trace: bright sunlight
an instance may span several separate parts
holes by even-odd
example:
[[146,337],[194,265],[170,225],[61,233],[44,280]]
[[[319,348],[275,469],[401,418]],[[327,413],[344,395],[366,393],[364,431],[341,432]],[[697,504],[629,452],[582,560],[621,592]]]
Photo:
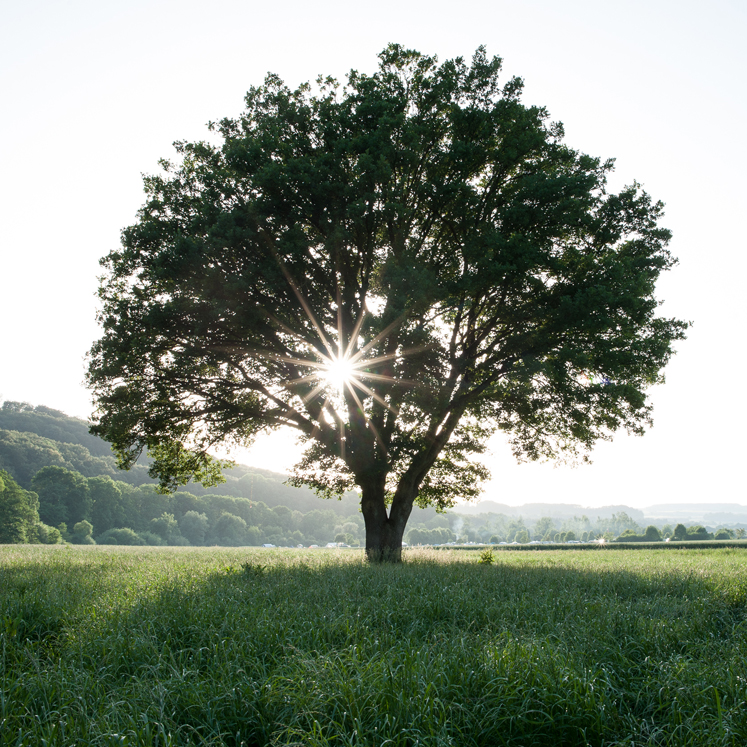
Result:
[[323,369],[323,378],[329,386],[341,392],[343,391],[345,387],[354,378],[355,367],[348,358],[342,357],[327,359]]

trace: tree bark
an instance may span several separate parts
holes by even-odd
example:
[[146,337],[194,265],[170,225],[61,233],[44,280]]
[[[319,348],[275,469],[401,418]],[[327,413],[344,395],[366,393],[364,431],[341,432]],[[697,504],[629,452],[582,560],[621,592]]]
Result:
[[384,476],[380,479],[365,482],[361,485],[362,491],[361,506],[364,517],[366,536],[366,556],[369,561],[378,563],[387,562],[399,563],[402,559],[402,541],[404,532],[412,507],[414,496],[409,500],[409,511],[406,505],[407,501],[399,500],[388,514],[385,499]]

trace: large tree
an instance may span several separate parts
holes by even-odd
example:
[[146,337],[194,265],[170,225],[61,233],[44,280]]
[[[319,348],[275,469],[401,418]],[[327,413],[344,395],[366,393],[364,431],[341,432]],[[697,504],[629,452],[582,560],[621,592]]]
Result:
[[216,463],[209,454],[219,444],[248,442],[263,432],[283,426],[294,428],[308,447],[293,477],[329,496],[358,485],[369,557],[398,559],[404,529],[414,504],[447,507],[458,496],[474,496],[487,472],[475,458],[495,428],[508,432],[518,458],[585,458],[592,445],[621,428],[641,434],[652,416],[645,390],[662,379],[661,371],[687,324],[656,316],[655,281],[675,261],[665,248],[671,234],[658,224],[663,209],[635,184],[614,195],[604,189],[612,163],[580,153],[563,144],[563,129],[541,108],[522,105],[520,79],[499,83],[501,61],[478,50],[470,65],[459,59],[444,62],[392,45],[382,53],[374,75],[351,72],[344,86],[329,78],[291,90],[273,75],[248,92],[243,114],[209,125],[220,144],[177,142],[178,163],[161,162],[163,173],[145,178],[146,201],[135,224],[123,230],[121,247],[102,260],[107,272],[100,289],[102,337],[91,350],[88,379],[97,403],[93,432],[111,441],[125,468],[146,448],[154,459],[151,472],[168,491],[190,479],[216,480]]

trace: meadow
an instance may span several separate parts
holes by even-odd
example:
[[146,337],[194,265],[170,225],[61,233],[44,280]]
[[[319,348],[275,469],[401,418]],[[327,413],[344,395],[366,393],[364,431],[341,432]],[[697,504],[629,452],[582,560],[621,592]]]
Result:
[[218,548],[19,546],[0,546],[0,745],[359,745],[369,747],[429,745],[597,745],[747,745],[747,553],[739,549],[619,550],[497,553],[494,564],[479,564],[479,552],[410,550],[401,566],[368,566],[358,550],[291,551]]

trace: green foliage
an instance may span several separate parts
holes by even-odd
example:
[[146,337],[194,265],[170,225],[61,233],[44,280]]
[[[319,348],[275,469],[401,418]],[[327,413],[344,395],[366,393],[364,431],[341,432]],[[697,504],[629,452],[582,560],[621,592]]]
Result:
[[149,530],[159,536],[169,544],[174,544],[178,537],[181,537],[179,526],[173,514],[164,512],[160,517],[151,520],[149,524]]
[[680,541],[687,539],[687,529],[684,524],[678,523],[675,527],[673,534],[673,539]]
[[90,519],[99,532],[120,526],[124,526],[127,521],[122,489],[109,476],[98,476],[87,479],[91,504]]
[[442,527],[438,527],[430,529],[421,524],[412,528],[407,535],[407,542],[411,545],[438,545],[447,543],[456,540],[456,535],[449,529]]
[[31,544],[41,544],[48,545],[61,544],[63,540],[60,530],[56,528],[39,521],[30,528],[27,533],[27,542]]
[[97,537],[97,543],[101,545],[120,545],[137,546],[147,544],[136,532],[129,528],[116,528],[108,530]]
[[726,528],[721,528],[716,531],[712,539],[719,540],[726,540],[734,538],[734,532]]
[[86,448],[78,444],[57,442],[35,434],[0,430],[0,467],[12,474],[19,484],[27,489],[31,487],[31,479],[42,467],[55,466],[78,472],[86,476],[107,475],[138,484],[149,481],[146,469],[138,465],[129,473],[122,473],[117,470],[115,459],[110,455],[105,457],[92,455]]
[[[146,466],[138,464],[127,471],[118,470],[109,444],[99,437],[89,434],[86,422],[41,405],[35,408],[27,404],[7,401],[0,408],[0,423],[9,430],[0,430],[0,469],[5,469],[24,489],[29,489],[34,475],[43,467],[60,466],[89,478],[89,492],[93,504],[89,518],[99,532],[117,526],[135,526],[138,507],[133,506],[131,486],[140,486],[152,482],[148,475]],[[212,492],[263,502],[270,506],[283,505],[306,512],[315,507],[316,498],[308,488],[295,488],[284,484],[285,476],[264,472],[250,471],[245,467],[238,465],[225,473],[226,483],[213,488]],[[343,514],[358,510],[359,497],[351,492],[331,505],[334,510]],[[198,495],[206,494],[208,490],[194,483],[188,490]],[[166,509],[154,496],[153,501],[158,512],[146,520],[156,517]],[[175,511],[180,515],[190,508]],[[23,432],[12,430],[17,426]]]
[[83,520],[89,516],[91,506],[90,495],[86,479],[78,473],[56,466],[43,467],[31,480],[32,487],[39,497],[39,514],[42,521],[55,525],[63,522],[70,524]]
[[643,534],[641,534],[637,531],[630,529],[624,531],[614,540],[618,542],[659,542],[663,539],[660,531],[655,525],[649,525]]
[[248,544],[247,533],[247,524],[245,520],[238,516],[229,513],[225,513],[220,516],[215,525],[213,531],[214,535],[221,545],[238,546]]
[[546,534],[554,530],[555,524],[551,517],[541,517],[536,523],[534,529],[534,534],[537,539],[543,539]]
[[92,537],[93,527],[90,522],[83,520],[83,521],[76,523],[73,528],[73,534],[70,540],[75,544],[96,544],[95,540]]
[[26,543],[33,526],[39,522],[38,510],[38,500],[35,494],[24,490],[19,486],[8,472],[0,469],[0,544]]
[[662,535],[660,531],[657,527],[653,525],[649,525],[646,529],[644,535],[644,540],[648,542],[657,541],[662,541]]
[[[329,78],[291,91],[274,75],[247,93],[244,113],[211,126],[222,143],[177,143],[179,163],[161,162],[165,172],[145,178],[146,201],[135,224],[122,231],[122,246],[103,259],[106,274],[100,288],[102,337],[91,350],[88,380],[97,404],[93,432],[113,442],[121,466],[130,467],[145,450],[153,456],[151,472],[168,491],[194,477],[214,483],[218,471],[208,452],[217,442],[244,443],[280,425],[295,427],[308,448],[293,478],[329,496],[360,485],[364,517],[390,551],[397,548],[413,505],[448,507],[459,497],[474,497],[487,472],[476,460],[493,430],[505,430],[519,459],[584,458],[593,445],[621,429],[641,435],[651,420],[647,389],[656,382],[688,324],[656,316],[655,281],[676,262],[665,248],[671,234],[659,225],[664,208],[634,184],[613,195],[605,186],[612,164],[576,151],[563,144],[563,129],[540,107],[522,105],[520,79],[500,81],[501,61],[478,49],[469,65],[461,59],[444,61],[390,44],[373,76],[352,71],[344,88]],[[357,356],[357,382],[338,394],[317,386],[320,361],[341,353]]]
[[151,546],[164,546],[168,543],[159,535],[149,531],[145,530],[137,533],[137,536],[142,540],[144,544]]
[[627,530],[631,530],[635,534],[641,534],[641,528],[634,519],[622,511],[612,515],[612,517],[607,519],[598,519],[596,525],[596,531],[605,534],[609,533],[610,537],[615,537],[622,534]]
[[691,747],[736,747],[747,743],[744,615],[747,603],[747,556],[733,550],[504,553],[491,566],[478,565],[476,553],[409,551],[395,574],[363,562],[362,553],[133,548],[72,548],[7,547],[1,555],[0,632],[2,639],[2,743],[37,745],[272,745],[346,745],[556,747],[597,745]]
[[[0,431],[15,431],[28,435],[35,434],[50,442],[65,445],[77,445],[90,454],[88,458],[105,457],[113,463],[110,445],[106,442],[89,432],[89,424],[81,419],[73,418],[58,410],[42,405],[34,407],[26,403],[4,401],[0,407]],[[80,466],[60,465],[81,471]],[[37,470],[28,475],[30,479]]]
[[495,560],[494,555],[492,549],[489,548],[482,551],[481,550],[479,563],[485,565],[492,565]]
[[621,542],[636,542],[643,541],[643,537],[635,531],[631,529],[627,529],[620,534],[614,541]]
[[206,514],[195,511],[187,511],[179,522],[179,528],[183,536],[193,545],[203,545],[209,526],[209,520]]
[[709,533],[705,527],[701,525],[694,525],[687,528],[686,540],[706,540],[713,539],[713,535]]

